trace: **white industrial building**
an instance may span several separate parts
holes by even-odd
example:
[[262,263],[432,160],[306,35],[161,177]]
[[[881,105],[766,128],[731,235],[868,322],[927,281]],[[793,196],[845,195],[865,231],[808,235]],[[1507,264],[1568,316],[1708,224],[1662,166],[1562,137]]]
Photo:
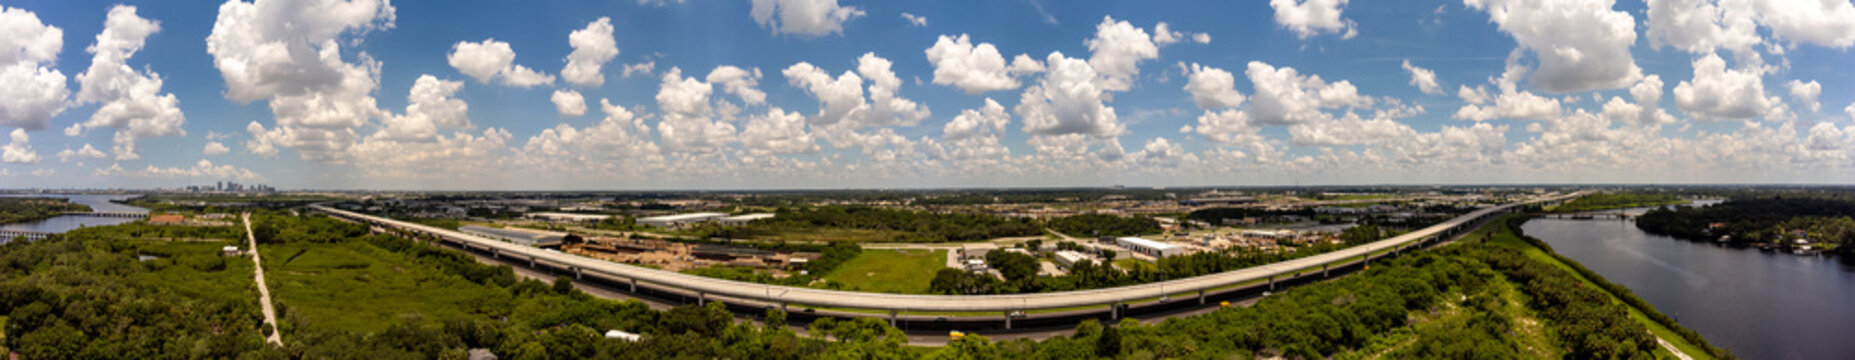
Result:
[[725,217],[717,220],[718,224],[729,226],[737,226],[744,225],[755,220],[775,218],[775,214],[767,213],[755,213],[751,214],[745,214]]
[[565,213],[553,212],[535,212],[525,214],[524,217],[532,219],[542,220],[556,222],[567,222],[594,223],[607,220],[613,215],[586,214]]
[[1286,237],[1292,236],[1293,232],[1289,230],[1244,230],[1240,232],[1241,236],[1248,238],[1278,239]]
[[696,213],[690,213],[660,216],[640,218],[635,221],[639,224],[664,228],[673,228],[682,227],[694,224],[713,221],[727,217],[729,216],[723,213],[705,212],[700,212]]
[[477,226],[462,226],[457,229],[465,233],[529,246],[544,247],[551,247],[558,246],[568,234],[564,233],[518,228],[496,228]]
[[1071,268],[1077,263],[1084,261],[1093,261],[1093,258],[1085,254],[1070,250],[1063,250],[1055,253],[1054,258],[1055,262],[1065,268]]
[[1161,258],[1182,255],[1185,253],[1185,249],[1177,246],[1160,242],[1137,237],[1123,237],[1116,239],[1117,245],[1132,251],[1148,255],[1157,258]]

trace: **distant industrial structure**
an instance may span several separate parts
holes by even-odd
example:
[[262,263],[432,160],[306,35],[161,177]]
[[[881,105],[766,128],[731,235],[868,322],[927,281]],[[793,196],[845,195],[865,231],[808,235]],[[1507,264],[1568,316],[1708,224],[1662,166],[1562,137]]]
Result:
[[559,247],[568,234],[564,233],[518,228],[497,228],[478,226],[462,226],[457,229],[465,233],[533,247]]
[[728,216],[727,214],[710,212],[699,212],[697,213],[690,213],[639,218],[635,221],[641,225],[653,226],[663,228],[679,228],[691,225],[720,219]]
[[752,221],[757,220],[773,218],[776,214],[764,213],[745,214],[732,216],[724,213],[704,212],[690,213],[639,218],[635,221],[639,224],[663,228],[680,228],[702,223],[712,222],[729,226],[735,226],[744,225]]
[[587,214],[564,213],[552,212],[534,212],[523,214],[525,218],[555,222],[595,223],[610,219],[613,215]]

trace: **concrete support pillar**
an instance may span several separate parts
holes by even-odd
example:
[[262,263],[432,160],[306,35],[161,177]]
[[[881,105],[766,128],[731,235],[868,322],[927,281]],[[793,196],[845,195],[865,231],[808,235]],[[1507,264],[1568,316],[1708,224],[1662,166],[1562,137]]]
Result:
[[1121,311],[1120,303],[1116,302],[1110,304],[1111,306],[1111,319],[1118,321],[1120,318],[1120,309]]
[[698,291],[698,297],[697,295],[698,305],[701,306],[706,305],[706,292]]
[[787,312],[788,307],[788,303],[781,302],[779,305],[779,309],[783,312]]
[[492,254],[493,258],[498,259],[500,259],[500,251],[493,249],[491,249]]
[[1268,286],[1270,291],[1274,291],[1276,289],[1275,282],[1275,276],[1272,275],[1268,277]]
[[1322,264],[1322,274],[1323,278],[1327,278],[1330,277],[1329,274],[1329,264]]
[[576,267],[572,268],[572,269],[576,279],[584,280],[583,279],[583,270],[579,268]]
[[638,282],[636,278],[631,278],[629,282],[630,282],[630,290],[633,294],[638,292]]
[[1004,313],[1004,327],[1007,331],[1012,328],[1012,318],[1011,313],[1012,312],[1008,311]]
[[529,260],[530,264],[530,268],[536,268],[537,266],[536,257],[532,256],[531,255]]
[[1199,290],[1198,293],[1198,301],[1200,305],[1202,305],[1206,303],[1206,291],[1204,290]]
[[897,324],[898,310],[890,310],[889,315],[889,323],[891,327],[895,327]]

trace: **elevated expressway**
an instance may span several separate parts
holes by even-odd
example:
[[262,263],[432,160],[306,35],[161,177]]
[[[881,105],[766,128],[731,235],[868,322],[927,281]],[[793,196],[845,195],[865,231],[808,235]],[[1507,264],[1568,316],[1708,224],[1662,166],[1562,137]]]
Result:
[[630,284],[635,293],[639,283],[695,293],[698,303],[716,296],[760,302],[768,304],[879,310],[887,310],[892,320],[897,312],[1007,313],[1016,311],[1110,305],[1118,318],[1121,305],[1132,301],[1195,293],[1201,302],[1206,291],[1231,286],[1266,281],[1272,286],[1278,277],[1298,276],[1302,272],[1360,260],[1365,261],[1444,240],[1482,221],[1529,205],[1566,201],[1583,193],[1574,193],[1541,198],[1478,210],[1429,227],[1380,241],[1293,260],[1202,276],[1114,288],[1047,293],[996,295],[918,295],[859,292],[770,285],[719,279],[639,267],[524,246],[435,227],[383,218],[317,205],[310,207],[341,218],[418,235],[428,236],[464,247],[489,253],[498,258],[529,262],[531,267],[545,265],[568,270],[577,277],[596,276]]

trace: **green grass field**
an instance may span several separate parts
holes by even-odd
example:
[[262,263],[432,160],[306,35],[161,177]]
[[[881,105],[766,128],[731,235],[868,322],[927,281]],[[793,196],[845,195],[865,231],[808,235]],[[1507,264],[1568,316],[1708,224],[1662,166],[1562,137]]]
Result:
[[946,267],[946,250],[864,250],[856,257],[841,265],[830,273],[824,275],[825,279],[845,284],[845,289],[870,292],[916,294],[923,294],[928,291],[930,283],[939,269]]
[[[1518,250],[1530,258],[1546,263],[1570,273],[1574,278],[1594,289],[1604,289],[1581,275],[1571,267],[1545,251],[1528,243],[1503,225],[1505,219],[1494,219],[1462,239],[1469,240],[1477,240],[1489,236],[1489,243]],[[1658,337],[1672,344],[1687,355],[1695,359],[1713,359],[1710,355],[1665,326],[1652,320],[1644,314],[1642,309],[1631,306],[1617,298],[1615,294],[1605,292],[1616,305],[1627,307],[1631,317],[1646,327]],[[1668,353],[1665,349],[1657,349],[1658,356],[1674,357],[1672,353]]]
[[402,320],[440,321],[471,316],[471,310],[500,302],[509,302],[506,293],[442,273],[437,269],[425,266],[404,255],[383,250],[365,242],[346,242],[334,244],[290,244],[261,246],[266,266],[266,275],[274,300],[287,308],[280,321],[295,327],[326,327],[366,333],[379,331]]

